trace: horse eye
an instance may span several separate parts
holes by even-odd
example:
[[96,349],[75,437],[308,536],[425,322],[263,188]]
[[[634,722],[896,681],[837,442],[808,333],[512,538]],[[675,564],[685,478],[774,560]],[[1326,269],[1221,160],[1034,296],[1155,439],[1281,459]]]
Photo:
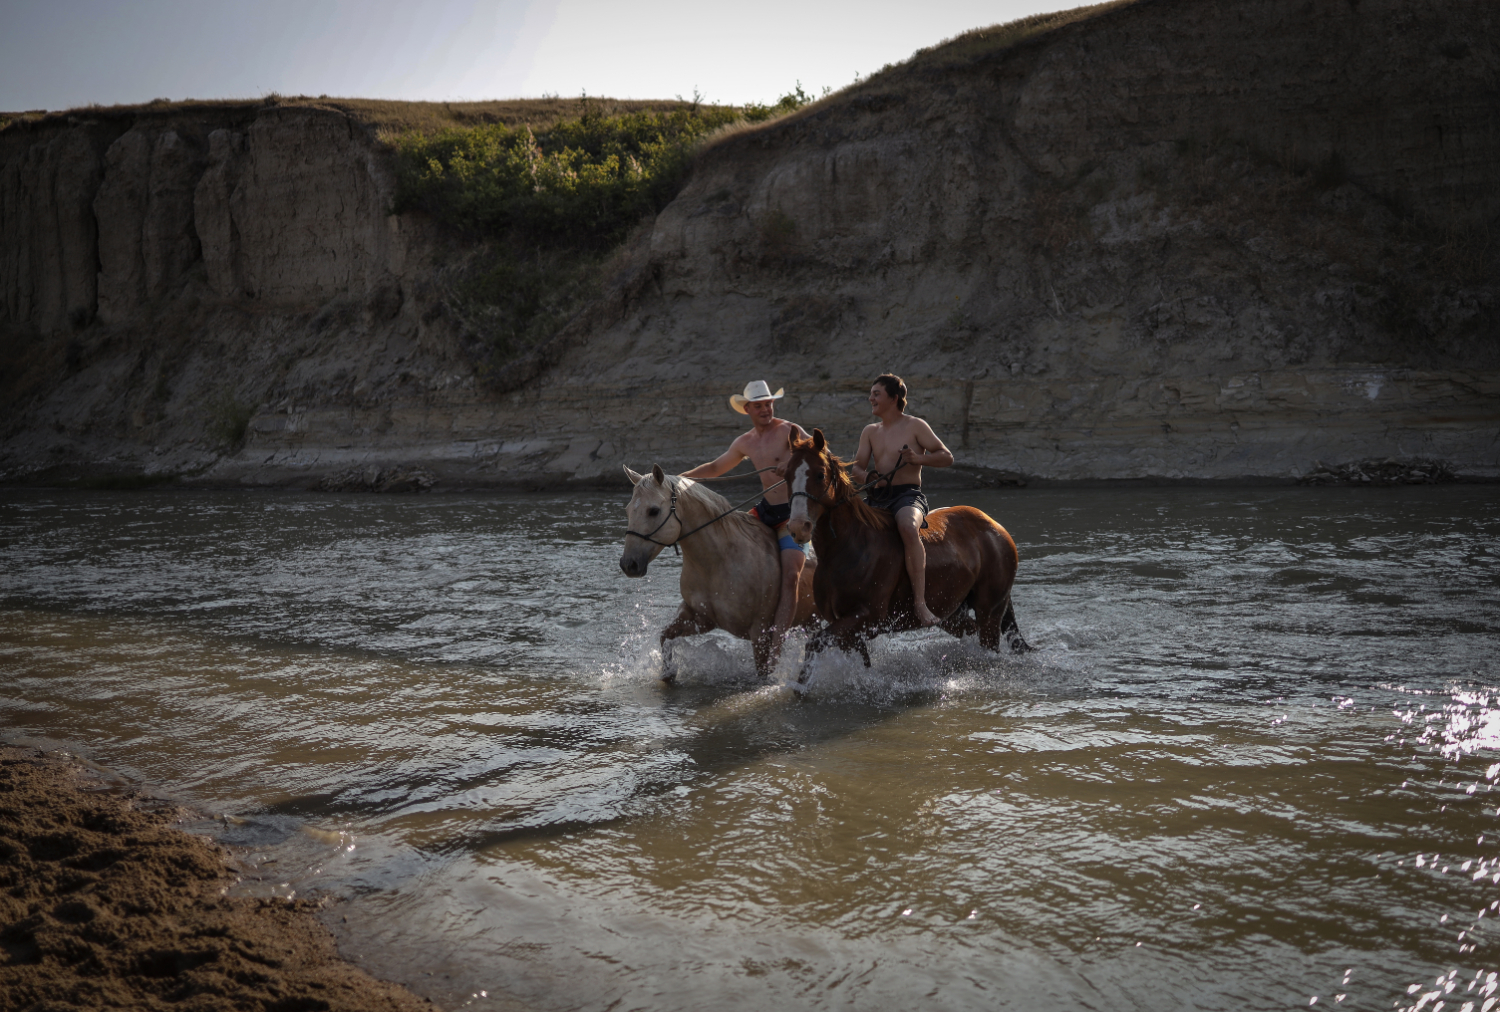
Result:
[[652,507],[648,509],[648,516],[653,516],[659,515],[660,511],[660,507]]

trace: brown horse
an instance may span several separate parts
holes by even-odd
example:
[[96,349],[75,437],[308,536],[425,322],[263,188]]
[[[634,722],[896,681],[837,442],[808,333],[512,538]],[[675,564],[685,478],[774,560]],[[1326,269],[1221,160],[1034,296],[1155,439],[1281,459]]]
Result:
[[[901,542],[891,515],[860,500],[843,461],[828,452],[822,431],[814,429],[812,440],[795,443],[785,470],[792,487],[790,531],[799,540],[810,538],[820,559],[813,588],[818,613],[829,623],[808,640],[809,655],[832,643],[845,651],[858,651],[870,663],[865,641],[879,634],[919,628]],[[998,652],[1002,636],[1014,653],[1030,650],[1019,631],[1011,603],[1011,591],[1018,564],[1017,548],[1006,530],[983,512],[966,505],[931,511],[921,535],[926,550],[927,600],[932,611],[943,618],[941,628],[957,637],[977,631],[982,646]]]

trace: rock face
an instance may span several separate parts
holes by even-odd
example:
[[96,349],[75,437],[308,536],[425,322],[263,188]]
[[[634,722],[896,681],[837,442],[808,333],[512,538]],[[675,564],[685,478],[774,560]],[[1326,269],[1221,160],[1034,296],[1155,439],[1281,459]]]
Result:
[[[345,413],[378,400],[387,418],[393,401],[431,386],[472,385],[472,366],[451,348],[452,336],[440,320],[434,333],[419,318],[435,304],[406,299],[403,286],[431,287],[421,225],[389,214],[395,186],[390,154],[359,124],[331,109],[247,106],[89,113],[0,133],[0,284],[7,398],[1,466],[13,481],[31,475],[86,476],[100,472],[195,474],[247,450],[258,432],[279,431],[285,443],[298,428],[250,419],[284,413],[298,396]],[[359,379],[372,371],[398,391],[376,399]],[[417,363],[416,343],[435,334],[438,352]],[[333,438],[348,443],[343,425]]]
[[320,305],[332,294],[368,295],[393,285],[392,276],[403,270],[405,249],[398,222],[387,213],[394,197],[394,176],[387,160],[354,123],[343,117],[309,115],[291,108],[261,115],[242,133],[221,129],[209,133],[208,168],[197,185],[192,207],[203,225],[203,258],[211,286],[220,297],[252,299],[268,307],[297,308]]
[[0,180],[0,290],[7,319],[26,322],[44,331],[84,327],[92,320],[97,303],[96,256],[96,227],[90,203],[102,177],[102,162],[96,141],[85,132],[69,130],[56,133],[27,146],[8,145]]
[[202,152],[171,128],[154,135],[132,128],[113,142],[105,153],[105,176],[93,199],[93,211],[98,230],[98,316],[110,324],[124,321],[147,300],[165,296],[200,256],[200,245],[194,226],[193,190],[202,169]]
[[852,452],[873,375],[890,369],[908,378],[913,405],[956,450],[959,479],[1291,479],[1366,459],[1431,461],[1464,478],[1500,476],[1500,10],[1482,0],[1270,0],[1258,4],[1141,0],[1028,39],[1004,28],[961,38],[780,121],[721,138],[702,153],[687,189],[612,263],[602,298],[510,377],[481,374],[435,280],[437,240],[420,220],[388,214],[394,185],[388,153],[338,112],[271,107],[49,124],[0,132],[0,289],[7,319],[8,401],[0,465],[10,476],[93,467],[197,473],[196,481],[344,486],[342,475],[421,470],[442,486],[528,487],[616,479],[621,462],[682,467],[715,456],[743,423],[724,400],[752,377],[789,389],[780,411]]

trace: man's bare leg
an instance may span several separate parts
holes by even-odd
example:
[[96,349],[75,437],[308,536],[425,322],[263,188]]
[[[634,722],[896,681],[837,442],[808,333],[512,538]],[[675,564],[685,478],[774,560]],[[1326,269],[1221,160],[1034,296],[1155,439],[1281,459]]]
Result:
[[770,636],[769,664],[775,666],[783,641],[795,618],[800,577],[806,562],[806,556],[803,551],[795,549],[782,549],[780,553],[781,573],[780,595]]
[[915,506],[906,506],[895,513],[897,529],[902,539],[905,551],[905,561],[913,592],[915,616],[921,626],[937,626],[942,620],[929,610],[925,597],[925,549],[920,538],[921,511]]

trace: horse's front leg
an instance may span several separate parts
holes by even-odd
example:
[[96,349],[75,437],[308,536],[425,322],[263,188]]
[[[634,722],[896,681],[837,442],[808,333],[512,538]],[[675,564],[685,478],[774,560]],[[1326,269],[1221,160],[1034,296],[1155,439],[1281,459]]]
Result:
[[862,657],[866,666],[871,665],[863,633],[867,625],[866,614],[860,614],[836,619],[817,631],[808,641],[804,661],[797,680],[796,687],[806,687],[809,679],[809,667],[812,657],[832,644],[847,652],[858,652]]
[[659,642],[663,664],[662,682],[673,683],[677,675],[676,666],[672,659],[673,650],[668,642],[682,637],[709,631],[715,627],[705,617],[693,611],[684,603],[675,619],[661,631]]
[[771,680],[776,661],[779,656],[779,650],[775,640],[775,628],[773,627],[753,639],[752,644],[756,674],[758,679],[764,682]]
[[825,625],[816,630],[807,640],[804,649],[804,658],[793,688],[800,692],[804,690],[808,683],[809,675],[809,668],[814,656],[820,653],[829,645],[829,626]]

